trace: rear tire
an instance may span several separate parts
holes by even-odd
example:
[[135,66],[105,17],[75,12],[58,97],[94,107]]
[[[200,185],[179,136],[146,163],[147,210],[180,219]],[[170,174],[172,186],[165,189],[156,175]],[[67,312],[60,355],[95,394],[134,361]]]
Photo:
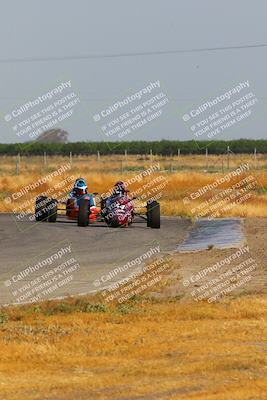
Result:
[[52,223],[56,222],[57,218],[57,201],[55,199],[51,199],[49,203],[48,204],[48,216],[47,221]]
[[81,199],[80,201],[78,215],[78,226],[79,226],[83,227],[88,226],[89,222],[90,206],[90,201],[87,199]]
[[148,202],[147,205],[147,214],[146,212],[147,220],[147,227],[150,227],[151,225],[151,202]]
[[69,216],[71,212],[70,201],[70,199],[68,199],[66,203],[66,215]]
[[152,201],[147,204],[147,226],[153,229],[159,229],[160,227],[160,204],[156,201]]
[[49,199],[45,196],[39,196],[36,198],[35,209],[35,220],[39,222],[41,221],[43,222],[47,221],[48,215],[48,213],[47,208]]

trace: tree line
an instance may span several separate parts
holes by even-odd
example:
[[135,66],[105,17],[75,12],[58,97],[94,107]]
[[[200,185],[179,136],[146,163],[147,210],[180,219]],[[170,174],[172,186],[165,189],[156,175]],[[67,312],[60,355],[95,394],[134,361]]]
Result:
[[267,154],[267,140],[255,140],[239,139],[241,140],[223,141],[216,141],[212,142],[206,141],[197,142],[193,140],[189,141],[176,141],[172,140],[150,141],[94,142],[80,142],[58,143],[45,143],[35,142],[15,144],[0,144],[0,155],[15,155],[19,153],[26,155],[42,155],[45,151],[47,155],[69,155],[71,151],[73,155],[88,155],[100,153],[101,154],[124,154],[126,149],[127,154],[148,154],[152,151],[153,154],[159,154],[168,156],[180,154],[182,155],[195,154],[204,154],[208,148],[208,154],[222,154],[230,151],[237,154],[254,153],[255,149],[259,153]]

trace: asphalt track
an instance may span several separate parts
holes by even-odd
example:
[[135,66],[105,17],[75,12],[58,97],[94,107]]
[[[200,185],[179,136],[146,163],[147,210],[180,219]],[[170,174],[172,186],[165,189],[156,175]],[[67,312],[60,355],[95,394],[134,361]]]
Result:
[[[184,238],[191,225],[191,220],[173,217],[162,217],[161,224],[161,229],[148,229],[145,221],[137,220],[130,228],[109,228],[103,223],[99,223],[83,228],[61,216],[56,223],[32,222],[28,220],[19,222],[13,214],[0,214],[0,304],[21,303],[28,302],[38,295],[40,300],[47,298],[56,298],[61,296],[90,293],[103,288],[109,284],[120,280],[141,266],[136,260],[146,254],[149,260],[159,256],[158,250],[162,254],[174,251]],[[60,281],[64,284],[55,290],[57,280],[52,280],[55,270],[59,273],[64,271]],[[133,263],[124,272],[112,273],[116,268],[125,266],[129,262]],[[51,256],[62,251],[69,251],[60,258],[51,260]],[[56,268],[71,259],[76,261],[67,265],[65,269]],[[68,272],[73,267],[74,271]],[[30,271],[24,272],[30,267]],[[73,278],[68,281],[69,276]]]

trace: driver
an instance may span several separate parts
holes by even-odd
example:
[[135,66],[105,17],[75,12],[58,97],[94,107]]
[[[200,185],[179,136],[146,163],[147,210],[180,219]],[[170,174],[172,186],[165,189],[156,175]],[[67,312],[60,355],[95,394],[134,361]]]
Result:
[[104,218],[108,225],[116,227],[121,226],[127,226],[132,223],[134,212],[134,208],[133,203],[128,195],[128,191],[127,191],[125,183],[123,181],[119,181],[115,183],[111,196],[107,198],[102,200],[102,214]]
[[86,181],[84,178],[77,178],[75,182],[72,190],[69,195],[70,200],[71,199],[75,199],[79,200],[84,197],[88,198],[90,201],[90,207],[95,206],[96,206],[95,201],[95,200],[92,194],[88,193],[88,189]]
[[120,201],[120,204],[124,204],[129,203],[130,199],[127,194],[128,192],[125,184],[123,181],[119,181],[115,183],[114,187],[110,196],[105,199],[102,199],[102,209],[105,214],[112,203],[115,207],[116,206],[116,202]]
[[115,183],[113,191],[112,196],[127,196],[127,191],[125,183],[123,181],[119,181]]

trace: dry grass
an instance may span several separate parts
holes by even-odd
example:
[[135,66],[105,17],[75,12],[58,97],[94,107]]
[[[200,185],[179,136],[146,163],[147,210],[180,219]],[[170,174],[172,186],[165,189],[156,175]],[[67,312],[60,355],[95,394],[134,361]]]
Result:
[[[252,169],[241,177],[252,175],[257,183],[257,187],[251,191],[252,197],[244,202],[225,210],[221,210],[221,216],[239,216],[246,217],[267,216],[267,198],[266,194],[267,182],[266,161],[264,157],[260,158],[257,163],[257,169],[253,169],[255,165],[250,156],[231,156],[230,163],[230,170],[221,171],[221,158],[217,156],[210,156],[208,170],[206,164],[206,160],[201,156],[185,156],[179,158],[169,159],[161,157],[154,159],[153,164],[160,162],[160,171],[156,172],[152,176],[145,178],[140,182],[133,183],[129,188],[132,192],[144,186],[157,176],[161,176],[167,183],[163,189],[150,194],[159,194],[163,215],[180,215],[195,216],[191,209],[198,206],[204,201],[215,195],[219,190],[210,191],[204,196],[188,204],[184,204],[183,199],[200,188],[215,181],[236,168],[242,163],[249,162]],[[73,160],[72,170],[30,192],[28,195],[22,195],[15,203],[6,204],[3,200],[0,204],[0,211],[7,212],[16,209],[28,199],[32,202],[32,211],[36,195],[46,191],[71,175],[75,177],[80,176],[87,178],[89,189],[94,192],[104,193],[108,191],[118,179],[129,180],[152,165],[150,161],[136,156],[129,156],[127,160],[122,162],[118,156],[112,158],[107,156],[101,158],[100,163],[93,157],[78,157]],[[14,175],[14,165],[15,159],[11,157],[2,157],[0,172],[0,196],[4,199],[29,184],[50,173],[69,161],[68,158],[58,157],[52,157],[47,160],[47,167],[43,168],[42,157],[21,158],[21,172],[19,176]],[[225,189],[241,178],[237,178],[229,183],[220,186],[220,191]],[[65,187],[66,195],[70,187]],[[52,197],[57,197],[57,191]]]
[[138,300],[118,306],[91,305],[91,299],[67,300],[63,303],[51,302],[36,306],[21,307],[2,310],[0,336],[0,399],[10,400],[65,399],[136,399],[152,400],[163,399],[234,400],[263,399],[267,391],[266,372],[266,336],[267,298],[259,297],[246,297],[213,305],[205,303],[183,304],[176,300],[162,301]]

